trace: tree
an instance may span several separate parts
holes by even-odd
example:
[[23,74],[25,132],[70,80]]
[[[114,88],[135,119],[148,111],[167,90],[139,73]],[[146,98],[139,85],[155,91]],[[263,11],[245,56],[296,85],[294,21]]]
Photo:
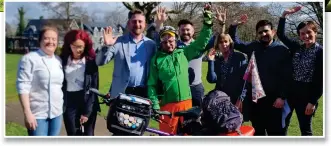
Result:
[[128,19],[128,11],[124,9],[122,8],[124,7],[118,7],[114,9],[105,13],[104,18],[105,21],[112,26],[114,26],[126,24],[126,23]]
[[[154,15],[157,13],[153,10],[162,3],[160,2],[132,2],[134,3],[123,2],[123,4],[127,9],[131,11],[131,10],[138,9],[144,12],[144,13],[146,17],[147,23],[150,24],[154,22]],[[169,14],[178,14],[181,12],[177,11],[171,10],[166,12]]]
[[[261,6],[257,3],[253,3],[231,2],[212,2],[212,7],[216,8],[223,7],[227,9],[227,18],[225,26],[228,26],[242,14],[247,14],[249,17],[249,21],[238,29],[238,34],[242,40],[246,41],[250,41],[255,39],[256,32],[255,31],[255,26],[257,22],[262,19],[272,20],[272,22],[275,22],[275,17],[271,15],[266,7]],[[176,11],[180,11],[180,14],[176,15],[173,19],[166,22],[166,26],[167,25],[177,26],[178,21],[182,19],[189,19],[194,25],[196,34],[198,34],[201,29],[202,25],[202,16],[201,18],[203,7],[206,3],[199,3],[181,2],[177,2],[172,5],[172,9]],[[215,20],[213,28],[213,32],[216,33],[218,32],[220,27]],[[229,27],[226,27],[225,33],[227,33]]]
[[141,2],[143,3],[137,2],[130,3],[128,2],[122,2],[125,7],[129,10],[132,11],[130,10],[138,9],[144,12],[148,24],[152,23],[154,19],[153,18],[152,11],[162,2]]
[[269,7],[272,12],[277,18],[276,20],[278,20],[282,13],[286,8],[289,8],[300,5],[303,6],[301,10],[287,17],[286,18],[286,27],[287,35],[294,37],[298,37],[296,38],[299,39],[298,36],[296,27],[297,27],[299,23],[305,21],[310,20],[315,22],[319,27],[318,35],[317,39],[321,42],[322,42],[323,36],[323,3],[321,2],[299,2],[297,3],[290,3],[292,4],[285,7],[284,7],[277,3],[272,3]]
[[44,10],[49,12],[53,15],[50,17],[57,19],[66,19],[67,21],[67,23],[63,26],[64,28],[64,30],[68,30],[69,28],[70,23],[72,19],[78,19],[82,21],[88,21],[88,15],[86,10],[83,10],[83,8],[79,6],[77,6],[77,3],[73,2],[41,2],[40,4],[44,9]]
[[24,18],[26,13],[26,9],[25,11],[24,7],[20,7],[19,9],[18,7],[19,21],[17,29],[16,36],[22,36],[25,28],[26,26],[25,18]]
[[5,31],[6,35],[5,33],[6,37],[8,37],[12,36],[16,33],[14,33],[15,31],[13,27],[7,22],[5,24],[6,26]]

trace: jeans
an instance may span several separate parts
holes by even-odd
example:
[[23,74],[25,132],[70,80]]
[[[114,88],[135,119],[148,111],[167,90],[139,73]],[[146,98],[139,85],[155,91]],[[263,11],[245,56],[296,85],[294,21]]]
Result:
[[201,107],[203,96],[204,98],[204,88],[202,84],[202,83],[199,84],[190,86],[192,97],[192,106],[195,107],[193,106],[197,106]]
[[62,115],[59,116],[51,119],[36,119],[37,121],[37,126],[35,130],[29,130],[28,128],[28,135],[31,136],[58,136],[60,134],[62,123]]

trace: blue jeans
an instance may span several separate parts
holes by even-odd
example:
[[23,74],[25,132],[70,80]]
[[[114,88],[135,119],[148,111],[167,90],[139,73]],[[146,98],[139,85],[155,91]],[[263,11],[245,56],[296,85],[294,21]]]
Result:
[[62,115],[59,116],[52,119],[37,119],[37,125],[38,123],[36,130],[29,130],[28,128],[28,135],[31,136],[58,136],[60,134],[62,123]]

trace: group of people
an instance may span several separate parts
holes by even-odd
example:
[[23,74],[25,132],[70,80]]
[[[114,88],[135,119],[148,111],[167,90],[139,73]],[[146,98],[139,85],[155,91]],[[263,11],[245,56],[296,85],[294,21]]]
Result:
[[[216,17],[213,16],[211,5],[206,5],[203,12],[203,26],[197,38],[193,40],[194,30],[194,24],[190,21],[185,19],[178,22],[178,34],[174,27],[168,26],[163,26],[167,19],[166,8],[157,8],[155,19],[156,32],[153,40],[145,36],[146,20],[144,13],[138,9],[130,12],[127,24],[129,32],[117,38],[113,37],[111,27],[106,28],[104,34],[104,46],[96,51],[92,48],[92,42],[87,33],[82,30],[71,30],[65,35],[61,55],[57,57],[54,53],[57,47],[58,37],[57,29],[53,27],[46,27],[41,31],[39,39],[40,49],[23,56],[19,64],[17,80],[17,89],[24,113],[26,127],[29,135],[59,135],[63,118],[66,130],[68,135],[94,135],[94,130],[97,114],[100,109],[97,96],[87,90],[92,87],[98,89],[99,83],[98,67],[108,63],[114,59],[113,78],[109,92],[111,97],[116,97],[121,93],[132,94],[151,99],[153,110],[168,111],[172,113],[189,109],[193,106],[201,106],[204,94],[201,71],[203,54],[207,51],[208,67],[207,82],[216,83],[215,90],[220,90],[231,96],[231,102],[236,105],[251,122],[255,130],[255,135],[286,135],[286,134],[294,108],[297,114],[302,135],[312,135],[312,118],[323,90],[323,48],[316,40],[318,29],[316,24],[311,21],[305,21],[300,23],[296,29],[301,41],[288,38],[285,33],[285,17],[300,10],[300,7],[291,8],[284,11],[279,21],[277,36],[284,43],[282,44],[274,39],[276,32],[272,23],[267,20],[260,20],[256,25],[256,40],[249,42],[242,42],[236,35],[237,27],[244,24],[248,19],[247,15],[242,15],[230,25],[229,34],[225,34],[226,10],[215,8]],[[241,94],[244,83],[243,76],[252,53],[254,53],[261,80],[266,96],[253,103],[249,93],[243,102],[238,98]],[[159,127],[161,131],[176,134],[177,128],[183,122],[182,118],[174,116],[170,118],[165,116]],[[282,125],[282,110],[286,99],[292,112],[286,117],[286,126]],[[212,27],[215,22],[222,27],[216,35],[212,36]],[[250,91],[252,87],[249,84],[246,88]]]

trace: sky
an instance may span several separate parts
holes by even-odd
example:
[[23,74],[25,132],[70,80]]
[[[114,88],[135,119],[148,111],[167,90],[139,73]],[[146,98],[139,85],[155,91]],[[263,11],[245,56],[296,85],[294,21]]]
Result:
[[[43,9],[38,2],[6,2],[5,7],[5,13],[6,17],[5,20],[10,24],[17,24],[18,22],[18,14],[17,9],[22,6],[26,9],[27,12],[25,17],[28,19],[39,19],[40,16],[44,16],[42,17],[47,18],[50,16],[48,12]],[[79,2],[79,4],[78,5],[86,9],[89,12],[99,11],[98,12],[97,14],[99,18],[103,18],[104,11],[105,12],[110,11],[113,9],[120,7],[124,7],[122,3],[120,2],[96,2],[92,3],[88,2]],[[172,3],[170,2],[163,2],[161,5],[168,7],[170,7]],[[258,4],[262,5],[266,5],[270,3],[268,2],[261,2]]]
[[[27,10],[26,17],[26,18],[31,19],[38,19],[41,15],[45,17],[43,18],[48,18],[49,15],[47,11],[46,11],[41,7],[40,6],[39,2],[7,2],[5,6],[5,10],[6,18],[5,17],[6,22],[10,23],[11,24],[15,22],[15,25],[18,21],[17,18],[18,14],[18,10],[17,9],[22,6]],[[78,6],[80,6],[84,8],[89,12],[97,11],[100,12],[106,12],[119,7],[124,7],[122,3],[120,2],[93,2],[95,3],[87,2],[79,2]],[[170,1],[162,4],[164,6],[169,6],[171,5]],[[104,15],[102,13],[98,13],[98,15]],[[100,16],[100,19],[104,17]]]

